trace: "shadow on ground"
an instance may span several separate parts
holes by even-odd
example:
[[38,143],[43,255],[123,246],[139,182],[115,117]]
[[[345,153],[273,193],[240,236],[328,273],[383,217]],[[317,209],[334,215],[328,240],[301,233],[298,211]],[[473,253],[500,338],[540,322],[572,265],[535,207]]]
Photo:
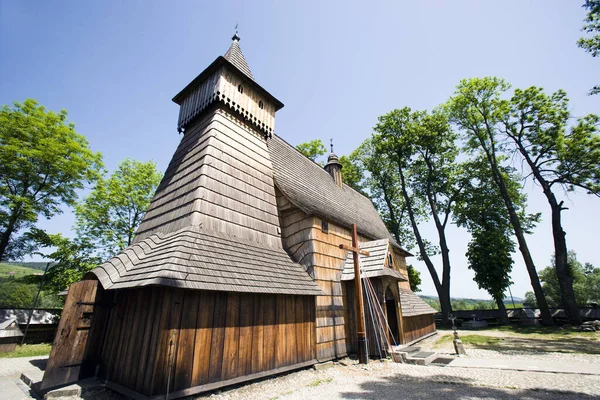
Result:
[[47,364],[48,359],[46,358],[44,359],[34,359],[29,361],[29,363],[30,363],[37,368],[38,368],[42,371],[45,371]]
[[457,400],[486,399],[486,400],[503,399],[548,400],[552,399],[571,400],[581,399],[596,400],[600,399],[600,395],[592,396],[570,391],[551,391],[527,389],[523,390],[507,388],[495,388],[472,385],[471,379],[445,375],[441,374],[428,377],[417,378],[400,374],[375,381],[369,381],[360,385],[361,392],[343,392],[339,394],[345,399],[376,399],[380,400],[415,399],[433,399],[438,400],[442,399]]

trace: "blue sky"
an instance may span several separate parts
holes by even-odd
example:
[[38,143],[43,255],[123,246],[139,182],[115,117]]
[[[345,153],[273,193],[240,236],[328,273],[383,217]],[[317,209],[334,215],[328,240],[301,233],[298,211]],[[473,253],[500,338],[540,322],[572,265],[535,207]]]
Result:
[[[240,44],[256,80],[286,105],[276,116],[276,132],[292,144],[318,138],[326,142],[333,137],[337,155],[348,154],[369,136],[378,116],[396,108],[431,109],[448,98],[461,78],[493,75],[505,78],[516,87],[540,86],[551,92],[560,88],[568,91],[574,116],[600,112],[600,96],[588,97],[585,92],[600,81],[600,59],[594,59],[576,46],[585,13],[578,1],[513,1],[342,2],[326,1],[211,1],[114,1],[92,2],[70,1],[0,1],[0,105],[32,97],[50,109],[67,109],[79,132],[87,137],[93,149],[103,153],[106,166],[110,171],[124,158],[156,161],[160,170],[165,169],[180,138],[176,131],[178,108],[170,99],[229,46],[235,23],[239,22]],[[577,251],[580,260],[599,266],[600,200],[581,194],[570,195],[564,221],[569,247]],[[463,258],[469,236],[456,228],[449,233],[453,267],[452,296],[489,298],[474,282]],[[528,239],[538,268],[546,267],[553,251],[547,204],[537,188],[528,182],[524,187],[530,195],[530,212],[542,211],[544,220]],[[513,275],[513,295],[521,296],[531,288],[522,261],[517,253]],[[51,232],[69,233],[73,221],[72,213],[68,212],[39,225]],[[424,265],[414,262],[423,275],[423,294],[436,293]],[[434,240],[434,230],[424,226],[426,235]]]

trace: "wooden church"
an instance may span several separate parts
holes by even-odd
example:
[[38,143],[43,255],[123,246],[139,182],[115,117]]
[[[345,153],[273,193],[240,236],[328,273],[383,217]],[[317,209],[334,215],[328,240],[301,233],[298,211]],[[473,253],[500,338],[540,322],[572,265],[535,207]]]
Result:
[[[284,105],[257,83],[242,54],[237,33],[228,51],[213,62],[172,100],[180,106],[178,129],[184,134],[131,246],[87,274],[83,281],[71,285],[41,389],[49,389],[95,375],[106,381],[108,386],[134,398],[177,398],[346,356],[357,351],[355,293],[353,283],[352,255],[339,245],[351,246],[351,224],[357,224],[360,248],[370,255],[359,255],[363,279],[369,282],[364,306],[369,354],[378,358],[393,343],[407,343],[435,331],[434,311],[409,289],[405,258],[410,255],[392,238],[370,200],[343,183],[339,159],[332,153],[323,169],[274,133],[275,113]],[[386,329],[378,329],[375,320],[384,321]]]

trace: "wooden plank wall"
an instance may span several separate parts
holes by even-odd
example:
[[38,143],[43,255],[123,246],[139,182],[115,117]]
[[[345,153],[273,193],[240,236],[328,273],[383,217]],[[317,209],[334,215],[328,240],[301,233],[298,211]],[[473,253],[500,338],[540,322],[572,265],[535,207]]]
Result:
[[97,279],[85,279],[71,285],[59,323],[58,330],[45,371],[41,386],[42,391],[58,386],[68,384],[87,377],[94,376],[97,360],[100,354],[109,313],[107,305],[111,303],[112,293],[104,292]]
[[329,221],[329,233],[322,233],[321,228],[321,220],[313,216],[309,216],[291,204],[280,192],[276,191],[279,211],[282,241],[284,247],[295,261],[305,266],[306,269],[325,294],[316,298],[316,306],[317,360],[322,361],[343,357],[347,355],[345,326],[344,319],[344,305],[340,275],[346,251],[338,248],[341,243],[350,244],[350,232],[339,228]]
[[426,314],[428,315],[423,315],[408,317],[403,318],[404,338],[404,343],[410,342],[436,330],[436,328],[433,314]]
[[111,317],[102,359],[102,374],[108,381],[147,396],[166,394],[168,384],[172,397],[190,394],[201,391],[198,387],[309,361],[315,359],[314,296],[267,295],[183,290],[164,287],[148,287],[133,290],[119,291]]
[[[405,255],[399,249],[394,249],[393,251],[394,265],[396,269],[406,277],[408,278],[407,264]],[[403,288],[410,289],[410,284],[408,281],[399,282],[400,287]]]
[[[322,232],[322,220],[317,217],[307,215],[296,207],[276,189],[276,194],[280,221],[282,242],[285,248],[295,261],[304,265],[307,271],[325,294],[316,298],[317,360],[324,361],[342,357],[348,355],[350,343],[347,339],[348,331],[346,330],[345,315],[347,311],[347,304],[340,279],[341,272],[345,259],[346,251],[339,248],[340,244],[351,245],[351,233],[349,229],[343,228],[328,220],[328,233]],[[371,240],[359,235],[359,241],[367,241]]]

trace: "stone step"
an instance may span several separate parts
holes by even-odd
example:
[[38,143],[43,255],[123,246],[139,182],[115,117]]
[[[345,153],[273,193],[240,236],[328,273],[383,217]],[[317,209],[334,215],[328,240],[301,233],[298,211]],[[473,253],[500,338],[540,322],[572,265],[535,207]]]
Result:
[[420,347],[412,346],[403,347],[399,346],[395,346],[391,348],[394,361],[401,363],[406,363],[408,358],[410,355],[419,353],[422,349]]
[[424,352],[420,352],[411,354],[406,357],[406,362],[411,364],[420,365],[429,365],[434,359],[438,358],[438,354],[434,352],[428,352],[422,351]]

